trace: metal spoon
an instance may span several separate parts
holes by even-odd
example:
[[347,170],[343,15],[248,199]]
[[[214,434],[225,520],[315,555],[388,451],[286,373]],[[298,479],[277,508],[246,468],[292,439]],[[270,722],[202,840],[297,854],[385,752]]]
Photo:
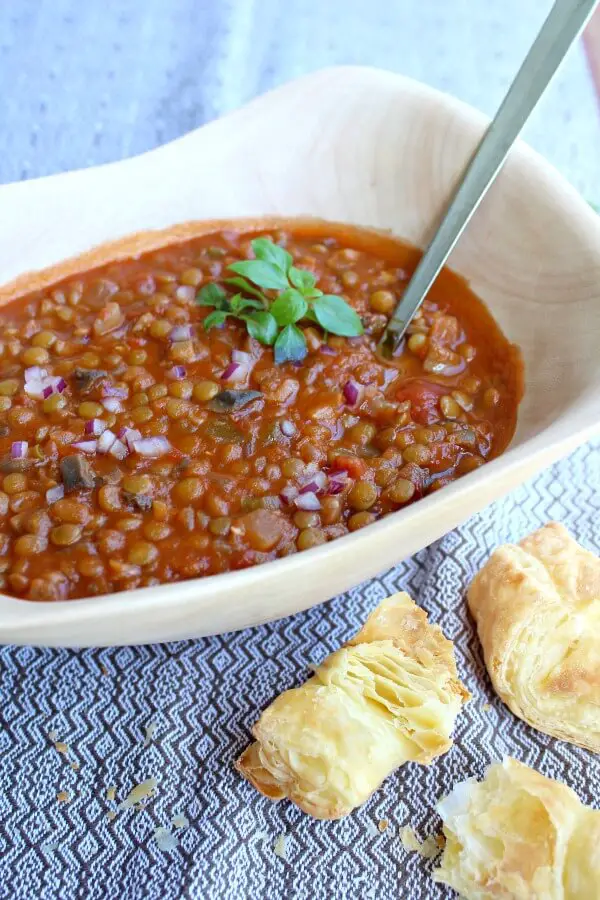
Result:
[[549,14],[489,127],[483,137],[450,201],[440,225],[424,253],[379,342],[380,350],[387,355],[396,351],[407,328],[473,214],[503,165],[508,153],[530,115],[570,48],[585,26],[599,0],[556,0]]

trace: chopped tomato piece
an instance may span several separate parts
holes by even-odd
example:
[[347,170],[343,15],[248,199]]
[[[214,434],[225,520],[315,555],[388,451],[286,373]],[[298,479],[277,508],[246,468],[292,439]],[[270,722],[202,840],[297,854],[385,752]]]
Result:
[[435,346],[453,349],[460,341],[463,335],[462,330],[456,317],[448,315],[442,315],[435,319],[430,330],[429,337],[429,342]]
[[396,395],[397,400],[401,402],[410,401],[412,419],[419,424],[424,425],[432,424],[440,419],[439,405],[439,398],[448,392],[448,387],[435,383],[419,379],[415,379],[404,384],[398,391]]
[[367,468],[366,464],[363,459],[349,454],[347,455],[337,454],[333,460],[331,466],[333,470],[346,470],[352,478],[356,479],[361,477],[366,472]]
[[433,443],[429,446],[430,454],[430,460],[429,467],[431,471],[443,471],[456,465],[458,456],[461,451],[456,445],[448,442]]

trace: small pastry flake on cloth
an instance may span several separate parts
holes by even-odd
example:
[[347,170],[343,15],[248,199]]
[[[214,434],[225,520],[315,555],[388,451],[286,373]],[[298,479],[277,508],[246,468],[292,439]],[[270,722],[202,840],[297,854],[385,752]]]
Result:
[[438,811],[443,820],[446,843],[440,866],[434,872],[434,879],[453,887],[466,900],[600,900],[600,813],[583,805],[576,794],[565,785],[544,776],[527,766],[510,758],[489,767],[481,784],[473,780],[457,784],[449,795],[438,804]]
[[550,523],[527,537],[517,545],[506,544],[498,548],[475,578],[468,591],[469,607],[476,621],[488,671],[496,692],[514,713],[536,729],[600,753],[600,559],[573,540],[562,524]]
[[353,640],[327,658],[304,686],[284,692],[265,710],[252,730],[256,741],[239,758],[235,767],[260,791],[274,801],[287,797],[309,814],[322,819],[340,818],[362,804],[394,769],[409,761],[427,764],[450,748],[452,731],[457,714],[470,695],[458,678],[452,642],[445,638],[438,625],[429,624],[426,613],[404,592],[382,601]]

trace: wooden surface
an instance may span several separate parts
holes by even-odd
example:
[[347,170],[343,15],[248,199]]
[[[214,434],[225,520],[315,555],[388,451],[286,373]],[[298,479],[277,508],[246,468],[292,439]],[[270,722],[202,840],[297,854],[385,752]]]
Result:
[[[504,456],[437,493],[361,531],[310,551],[251,569],[188,582],[62,604],[34,604],[0,597],[0,641],[81,645],[169,640],[238,628],[291,613],[343,591],[417,551],[590,436],[600,423],[600,358],[596,349],[600,323],[600,222],[580,196],[542,159],[521,143],[515,150],[453,255],[452,265],[488,304],[506,334],[522,348],[526,370],[526,390],[514,444]],[[20,279],[0,291],[4,300],[33,283],[22,273],[48,267],[110,241],[95,251],[95,262],[131,252],[131,232],[168,228],[167,234],[136,237],[135,248],[181,236],[180,222],[197,221],[185,228],[186,235],[203,228],[202,220],[217,218],[308,215],[390,230],[422,247],[487,121],[469,107],[420,84],[382,71],[347,67],[327,70],[305,77],[255,101],[239,111],[159,149],[124,162],[0,188],[0,283]],[[57,275],[53,270],[31,277],[48,284]],[[83,262],[75,260],[60,271],[75,271]]]

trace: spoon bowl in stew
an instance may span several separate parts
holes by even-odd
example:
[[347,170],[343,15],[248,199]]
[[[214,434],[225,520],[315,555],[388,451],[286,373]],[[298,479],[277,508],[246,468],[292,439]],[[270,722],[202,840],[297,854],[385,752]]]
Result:
[[[0,301],[3,305],[89,270],[222,229],[269,231],[304,226],[327,232],[327,222],[342,222],[389,234],[422,248],[487,123],[480,113],[430,88],[383,71],[343,67],[315,73],[256,100],[243,109],[156,150],[123,162],[0,188]],[[600,225],[596,216],[557,172],[526,146],[519,143],[450,260],[451,267],[486,305],[508,341],[519,346],[524,366],[524,391],[512,444],[499,456],[428,495],[364,527],[312,548],[247,568],[200,577],[193,551],[180,579],[132,590],[116,590],[80,599],[43,602],[0,595],[0,639],[4,642],[80,646],[166,641],[240,628],[298,611],[346,589],[409,556],[592,435],[598,429],[600,366],[596,337],[600,323]],[[24,530],[23,585],[36,573],[44,564],[47,544],[28,540],[26,518],[8,524],[24,500],[9,499],[2,529],[12,539],[16,527]],[[63,502],[66,530],[51,522],[57,565],[69,573],[70,539],[86,540],[86,523],[77,524],[78,509]],[[251,392],[223,392],[208,414],[250,416],[261,399]],[[71,461],[62,465],[69,497],[98,488],[86,466]],[[129,490],[127,517],[146,527],[146,500]],[[104,455],[100,466],[107,516],[111,516],[110,468]],[[138,546],[129,563],[142,569],[151,561]],[[82,572],[94,573],[94,545],[89,542],[89,564],[79,555]],[[93,380],[79,373],[78,390],[95,390]],[[30,383],[46,389],[39,371],[30,372]],[[202,529],[202,519],[190,523],[191,541]],[[111,304],[103,304],[104,328],[110,326]],[[187,484],[181,496],[189,492],[193,508],[195,485]],[[118,438],[125,447],[132,436],[124,432]],[[14,473],[18,475],[20,449],[17,445]],[[155,452],[144,443],[139,452]],[[122,449],[112,446],[115,460]]]

